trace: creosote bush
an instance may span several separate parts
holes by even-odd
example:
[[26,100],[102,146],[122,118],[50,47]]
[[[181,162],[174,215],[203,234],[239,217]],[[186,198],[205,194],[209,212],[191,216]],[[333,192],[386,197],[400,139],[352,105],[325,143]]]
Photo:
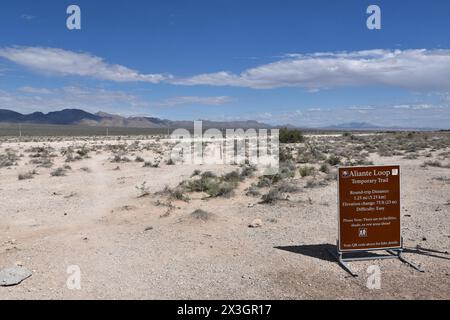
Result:
[[279,130],[279,139],[280,143],[300,143],[304,142],[304,137],[301,131],[293,129],[283,128]]
[[18,180],[27,180],[32,179],[35,177],[33,176],[37,174],[38,173],[34,170],[30,171],[26,173],[20,173],[18,176]]
[[66,176],[66,169],[64,167],[60,167],[54,170],[50,173],[51,176],[56,177]]
[[315,172],[315,168],[311,166],[302,166],[299,168],[299,172],[302,178],[303,177],[310,176],[314,174]]

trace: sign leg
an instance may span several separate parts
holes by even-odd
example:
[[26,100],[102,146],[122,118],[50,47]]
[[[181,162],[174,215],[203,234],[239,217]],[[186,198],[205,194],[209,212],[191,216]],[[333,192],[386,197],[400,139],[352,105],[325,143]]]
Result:
[[415,264],[407,260],[402,256],[402,252],[400,251],[395,252],[391,250],[387,250],[390,254],[395,255],[397,256],[399,260],[413,268],[418,271],[424,273],[422,272],[426,272]]
[[343,259],[342,257],[342,253],[339,253],[338,260],[340,265],[349,273],[354,277],[358,277],[358,275],[351,270],[351,269]]

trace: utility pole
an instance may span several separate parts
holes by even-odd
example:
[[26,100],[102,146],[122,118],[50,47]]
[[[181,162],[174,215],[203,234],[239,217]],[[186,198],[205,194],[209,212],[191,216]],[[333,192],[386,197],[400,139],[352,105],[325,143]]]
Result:
[[20,122],[19,127],[19,138],[23,137],[22,136],[22,125]]

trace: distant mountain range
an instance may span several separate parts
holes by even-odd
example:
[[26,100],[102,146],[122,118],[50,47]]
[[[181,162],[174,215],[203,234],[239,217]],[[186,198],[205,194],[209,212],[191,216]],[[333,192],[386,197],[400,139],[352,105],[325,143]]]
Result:
[[[193,128],[193,121],[174,121],[152,117],[124,117],[103,112],[99,112],[94,114],[78,109],[66,109],[45,114],[41,112],[37,112],[29,114],[23,114],[9,110],[0,109],[0,123],[17,123],[40,124],[65,125],[82,125],[91,126],[114,127],[145,128]],[[228,121],[224,122],[203,120],[203,128],[220,128],[224,129],[229,128],[253,128],[257,129],[264,128],[270,128],[273,126],[255,121]]]
[[329,126],[322,129],[329,130],[336,130],[343,131],[347,130],[358,131],[417,131],[429,131],[438,130],[435,128],[416,128],[412,127],[388,126],[381,126],[375,125],[365,122],[348,122],[350,123],[345,123],[337,125]]
[[350,123],[345,123],[337,125],[330,126],[324,127],[327,129],[336,129],[343,130],[347,129],[358,130],[367,130],[380,129],[381,127],[369,123],[363,122],[348,122]]
[[[65,109],[60,111],[50,112],[45,114],[41,112],[36,112],[29,114],[23,114],[10,110],[0,109],[0,123],[46,124],[57,125],[79,125],[105,127],[146,128],[158,129],[159,128],[193,128],[193,121],[174,121],[152,117],[125,117],[104,112],[92,113],[77,109]],[[246,121],[215,121],[203,120],[203,128],[210,128],[231,129],[240,128],[244,129],[253,128],[258,129],[267,128],[284,127],[292,129],[337,131],[355,130],[360,131],[411,130],[434,130],[431,128],[424,129],[395,127],[383,127],[364,122],[353,122],[330,126],[319,128],[299,128],[292,125],[271,126],[271,125],[252,120]]]

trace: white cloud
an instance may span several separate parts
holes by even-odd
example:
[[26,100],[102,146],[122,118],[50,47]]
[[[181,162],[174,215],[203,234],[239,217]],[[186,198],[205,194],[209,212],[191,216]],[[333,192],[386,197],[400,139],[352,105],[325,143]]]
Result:
[[35,19],[36,17],[32,15],[28,14],[23,14],[21,15],[21,19],[23,19],[29,21]]
[[278,61],[246,70],[239,74],[224,71],[197,75],[191,77],[170,79],[170,83],[185,85],[197,85],[230,86],[256,88],[301,87],[313,92],[319,89],[348,86],[379,85],[389,86],[415,90],[450,90],[450,50],[384,50],[383,49],[351,52],[300,54],[290,54]]
[[58,88],[42,88],[26,86],[18,89],[12,92],[0,90],[0,109],[8,109],[24,113],[29,113],[37,111],[47,112],[70,108],[82,109],[91,112],[104,111],[123,115],[150,114],[152,110],[158,107],[172,107],[180,105],[207,105],[212,106],[221,105],[233,100],[227,96],[186,96],[174,97],[158,101],[148,101],[138,96],[121,91],[107,90],[100,88],[88,88],[76,86],[69,86]]
[[52,90],[44,88],[38,88],[26,86],[18,89],[18,91],[29,94],[51,94],[52,92]]
[[91,112],[102,111],[123,114],[132,114],[139,113],[144,111],[148,113],[150,109],[150,105],[136,96],[119,91],[74,87],[67,87],[52,89],[26,87],[22,87],[16,92],[11,92],[0,90],[0,108],[4,109],[8,109],[24,113],[29,113],[39,111],[46,112],[70,108],[82,109]]
[[120,82],[141,82],[158,83],[169,77],[161,74],[143,74],[121,65],[108,64],[102,58],[86,53],[79,53],[62,49],[38,47],[10,47],[8,48],[0,48],[0,56],[11,61],[34,70],[52,74],[67,75],[84,76],[104,80]]
[[424,104],[415,104],[409,105],[409,104],[407,105],[396,105],[392,106],[392,108],[396,109],[400,109],[419,110],[436,109],[440,109],[444,107],[438,105]]
[[4,58],[33,70],[49,74],[82,76],[111,81],[120,82],[170,83],[176,85],[189,85],[228,86],[264,89],[287,87],[299,87],[313,93],[326,88],[357,86],[384,86],[402,88],[410,90],[446,92],[450,91],[450,50],[435,50],[421,49],[399,50],[385,50],[381,49],[350,52],[321,52],[309,54],[292,54],[284,55],[280,60],[245,70],[239,74],[225,71],[201,74],[185,77],[176,77],[170,74],[146,74],[121,65],[109,64],[102,58],[86,53],[81,53],[55,48],[33,47],[9,47],[0,49],[0,57]]
[[450,129],[450,106],[445,105],[419,104],[405,105],[366,106],[356,107],[311,108],[304,110],[300,110],[286,111],[278,113],[273,113],[270,119],[264,118],[259,118],[274,124],[290,124],[302,127],[323,127],[355,122],[364,122],[383,127],[422,128],[439,128]]
[[227,96],[214,96],[210,97],[198,96],[181,96],[179,97],[175,97],[164,100],[163,101],[154,103],[155,106],[162,107],[170,107],[180,105],[208,105],[215,106],[224,104],[233,100]]

